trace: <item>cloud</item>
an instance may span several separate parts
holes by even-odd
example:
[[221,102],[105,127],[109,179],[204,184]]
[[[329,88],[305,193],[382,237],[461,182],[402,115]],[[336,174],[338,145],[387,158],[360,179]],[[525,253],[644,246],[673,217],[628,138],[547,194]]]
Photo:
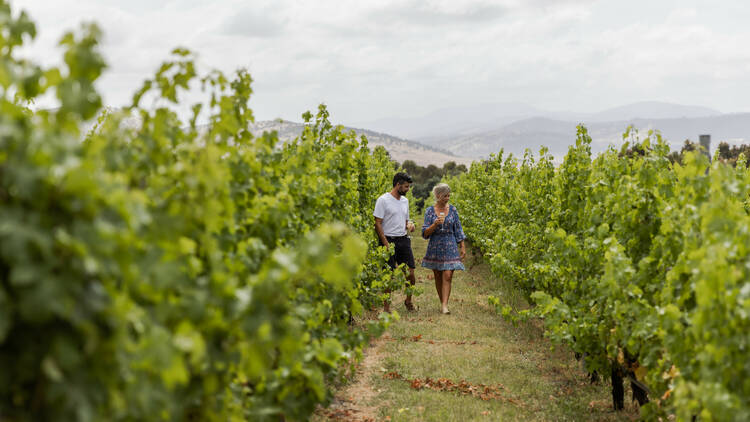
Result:
[[231,16],[220,25],[219,29],[223,34],[255,38],[270,38],[277,37],[283,34],[286,20],[275,14],[269,9],[246,8]]
[[64,29],[75,28],[80,20],[98,20],[105,32],[104,54],[111,65],[101,84],[108,102],[128,97],[142,79],[149,76],[174,46],[185,46],[198,53],[200,69],[218,68],[228,72],[240,67],[248,68],[255,79],[253,105],[259,118],[298,118],[301,112],[325,100],[337,121],[363,121],[388,116],[421,115],[438,108],[498,101],[516,101],[559,110],[594,110],[645,99],[662,99],[738,111],[750,109],[749,101],[736,93],[748,85],[746,75],[750,69],[750,30],[745,23],[750,19],[750,11],[741,0],[731,0],[709,7],[699,0],[685,0],[678,5],[650,0],[633,0],[627,3],[613,0],[450,0],[357,2],[284,0],[254,0],[251,7],[244,0],[174,0],[167,2],[100,0],[21,0],[20,7],[32,9],[32,17],[40,22],[40,38],[30,54],[43,61],[60,55],[55,45]]
[[410,25],[431,26],[476,24],[493,21],[507,15],[509,9],[500,3],[465,3],[459,2],[443,3],[424,1],[409,1],[411,2],[386,5],[368,14],[369,18],[381,24],[396,25]]

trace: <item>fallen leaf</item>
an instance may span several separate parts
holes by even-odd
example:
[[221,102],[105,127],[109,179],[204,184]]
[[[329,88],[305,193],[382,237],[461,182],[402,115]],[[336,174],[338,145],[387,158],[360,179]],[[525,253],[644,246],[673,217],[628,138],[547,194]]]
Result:
[[386,379],[401,379],[401,375],[397,372],[393,371],[394,372],[389,372],[385,374],[384,374],[383,378]]

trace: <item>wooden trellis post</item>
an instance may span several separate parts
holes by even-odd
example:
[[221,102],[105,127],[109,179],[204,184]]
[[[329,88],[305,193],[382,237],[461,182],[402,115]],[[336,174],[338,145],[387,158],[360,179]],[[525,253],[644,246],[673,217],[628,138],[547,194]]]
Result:
[[709,161],[711,160],[710,147],[711,139],[711,135],[709,134],[702,134],[704,135],[699,135],[699,143],[703,150],[703,153],[706,154],[709,159]]

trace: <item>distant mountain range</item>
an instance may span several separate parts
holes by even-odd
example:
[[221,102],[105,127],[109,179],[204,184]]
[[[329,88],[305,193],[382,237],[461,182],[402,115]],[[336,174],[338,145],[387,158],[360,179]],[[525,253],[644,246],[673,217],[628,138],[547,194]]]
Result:
[[[460,156],[436,146],[423,144],[394,136],[365,129],[353,128],[346,127],[345,129],[354,131],[358,136],[365,135],[370,147],[383,146],[389,153],[391,158],[401,163],[406,160],[411,160],[422,166],[427,166],[431,164],[441,167],[446,162],[453,161],[459,164],[469,165],[473,161],[471,157]],[[264,132],[276,131],[280,140],[285,141],[298,137],[302,132],[305,125],[301,123],[279,120],[270,120],[255,122],[249,129],[257,136]]]
[[467,134],[493,129],[501,125],[533,116],[542,115],[543,111],[522,103],[495,103],[464,107],[456,107],[440,109],[420,117],[412,118],[405,118],[399,117],[382,119],[374,121],[358,123],[357,126],[416,140],[422,138],[437,137],[446,135]]
[[[568,146],[575,142],[577,122],[556,120],[540,117],[521,120],[501,127],[495,130],[466,135],[458,135],[428,138],[421,141],[467,156],[481,158],[497,152],[502,148],[507,153],[521,156],[527,147],[536,153],[541,146],[546,146],[554,156],[561,158],[566,153]],[[713,150],[722,140],[731,144],[750,143],[750,112],[705,117],[657,119],[642,118],[607,122],[590,122],[585,124],[592,139],[592,152],[598,153],[606,149],[608,145],[619,145],[623,142],[622,135],[626,128],[631,125],[643,135],[650,129],[658,130],[673,149],[679,148],[686,139],[697,141],[700,134],[711,134]]]
[[[658,130],[673,149],[679,149],[686,139],[697,141],[700,134],[711,134],[713,151],[722,140],[732,144],[750,144],[750,113],[723,113],[709,108],[657,102],[639,102],[594,113],[548,112],[520,103],[503,103],[441,109],[417,118],[384,119],[362,124],[366,129],[346,127],[359,135],[365,135],[371,147],[382,145],[397,162],[412,160],[423,167],[432,164],[440,167],[448,161],[469,165],[474,160],[486,158],[501,149],[520,157],[527,148],[536,154],[542,146],[546,146],[558,162],[562,160],[569,146],[575,142],[577,124],[584,123],[592,139],[592,153],[604,151],[609,145],[621,146],[623,133],[630,124],[644,135],[650,129]],[[277,131],[280,140],[290,140],[300,135],[304,127],[302,123],[278,120],[254,122],[250,130],[258,136],[265,131]],[[125,122],[130,126],[139,124],[136,117]]]
[[421,143],[444,149],[456,155],[473,158],[483,158],[502,149],[515,155],[521,155],[527,147],[536,153],[542,145],[548,147],[553,155],[560,160],[575,139],[577,123],[584,123],[593,139],[592,150],[596,153],[601,152],[611,144],[622,144],[622,134],[628,126],[632,125],[643,133],[650,129],[658,129],[673,148],[678,148],[687,139],[697,141],[699,134],[711,134],[713,149],[721,140],[733,144],[750,142],[750,113],[723,114],[711,108],[656,102],[639,102],[594,113],[548,112],[524,104],[512,103],[502,103],[460,108],[442,109],[417,118],[383,119],[361,125],[377,130],[407,137]]

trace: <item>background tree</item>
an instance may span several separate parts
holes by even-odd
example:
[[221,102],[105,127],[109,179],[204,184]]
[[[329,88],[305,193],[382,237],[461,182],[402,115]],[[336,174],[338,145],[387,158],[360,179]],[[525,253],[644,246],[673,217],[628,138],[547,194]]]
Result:
[[739,156],[742,154],[746,157],[750,156],[750,145],[743,144],[739,145],[730,146],[727,142],[721,142],[719,145],[716,158],[727,164],[729,164],[734,167],[736,167]]
[[441,168],[431,164],[425,167],[418,165],[412,160],[405,160],[400,166],[394,161],[394,166],[401,169],[407,173],[412,177],[414,182],[411,190],[415,199],[417,210],[421,213],[426,200],[430,197],[433,187],[441,181],[445,176],[456,176],[467,172],[467,167],[463,164],[458,164],[454,161],[445,162]]

